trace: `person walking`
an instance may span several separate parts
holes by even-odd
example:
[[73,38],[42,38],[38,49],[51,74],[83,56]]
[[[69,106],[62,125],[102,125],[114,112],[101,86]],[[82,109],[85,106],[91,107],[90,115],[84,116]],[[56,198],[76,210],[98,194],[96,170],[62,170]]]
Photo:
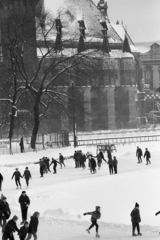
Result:
[[53,163],[53,170],[54,170],[53,174],[56,174],[57,172],[56,167],[57,169],[57,163],[60,164],[60,163],[53,158],[52,159],[51,164],[49,165],[50,167]]
[[25,178],[27,189],[29,185],[29,181],[32,177],[30,172],[28,168],[29,167],[26,167],[24,172],[23,177]]
[[142,158],[143,154],[141,148],[140,148],[137,146],[136,154],[138,161],[137,163],[142,163]]
[[96,228],[96,237],[100,237],[99,233],[98,235],[99,225],[97,224],[97,220],[100,219],[101,215],[100,208],[99,206],[96,206],[95,211],[89,212],[84,213],[83,215],[91,215],[91,221],[92,223],[88,229],[85,230],[90,234],[90,229],[95,226]]
[[113,158],[113,165],[114,173],[117,174],[117,168],[118,162],[115,156]]
[[24,147],[23,136],[20,140],[20,143],[19,144],[21,153],[25,152],[24,151]]
[[112,157],[110,157],[108,161],[108,163],[110,175],[113,174],[113,164]]
[[18,170],[18,168],[14,169],[16,170],[13,174],[11,179],[13,179],[15,176],[15,182],[18,190],[19,185],[21,189],[20,177],[21,178],[23,178],[21,174]]
[[20,196],[18,201],[19,201],[21,209],[22,220],[21,224],[22,224],[27,220],[27,216],[28,208],[30,204],[30,200],[26,193],[26,191],[22,191],[22,194]]
[[31,219],[29,224],[28,235],[26,239],[26,240],[30,240],[33,234],[34,240],[37,240],[37,232],[38,228],[39,220],[40,213],[36,211],[33,215],[32,217],[31,215]]
[[25,224],[20,228],[19,233],[19,239],[21,240],[25,240],[26,237],[28,232],[29,226],[28,222],[27,221],[23,223]]
[[4,232],[4,229],[6,225],[7,219],[9,219],[10,215],[11,215],[11,211],[9,205],[7,201],[7,198],[4,196],[2,196],[0,200],[0,224],[2,228],[2,232]]
[[0,191],[2,191],[2,187],[3,177],[1,173],[0,174]]
[[11,220],[9,220],[4,229],[4,232],[2,236],[2,240],[9,240],[7,239],[12,240],[14,240],[14,236],[13,234],[16,230],[19,234],[19,230],[16,224],[16,223],[18,219],[18,218],[15,214]]
[[[140,231],[140,227],[139,224],[141,221],[139,207],[139,205],[136,201],[135,207],[131,212],[130,217],[131,215],[132,229],[132,236],[136,236],[139,235],[140,236],[142,235]],[[137,235],[135,233],[135,229],[137,228],[137,233],[138,231]]]
[[149,151],[148,152],[148,148],[145,148],[144,159],[146,156],[146,165],[151,164],[150,157],[151,159],[151,155]]
[[62,154],[60,152],[59,155],[59,161],[62,169],[62,164],[65,168],[64,159],[64,158]]

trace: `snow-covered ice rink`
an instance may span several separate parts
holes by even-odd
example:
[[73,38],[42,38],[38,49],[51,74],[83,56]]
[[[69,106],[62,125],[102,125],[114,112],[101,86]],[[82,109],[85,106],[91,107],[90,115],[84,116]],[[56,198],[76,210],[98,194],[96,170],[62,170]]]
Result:
[[[44,151],[11,155],[0,155],[0,171],[4,177],[4,181],[2,185],[2,192],[6,197],[11,209],[12,215],[17,214],[19,218],[18,221],[18,227],[20,227],[21,215],[18,199],[23,189],[26,190],[27,194],[30,198],[31,202],[29,209],[28,222],[31,216],[35,211],[39,211],[40,215],[38,231],[38,240],[82,240],[95,239],[95,229],[92,227],[90,235],[85,231],[90,225],[90,216],[83,216],[83,212],[93,211],[96,205],[100,205],[102,217],[99,221],[99,232],[101,239],[110,240],[125,239],[127,240],[133,238],[131,234],[132,232],[130,213],[137,201],[140,205],[141,221],[140,225],[143,236],[136,238],[151,239],[159,239],[160,223],[160,215],[155,216],[155,212],[160,211],[160,142],[151,142],[149,143],[141,143],[121,146],[117,146],[117,151],[112,154],[118,158],[118,175],[109,175],[108,163],[103,162],[101,170],[97,170],[97,174],[90,174],[87,163],[86,169],[76,168],[73,159],[65,161],[66,167],[61,169],[59,165],[57,167],[57,174],[47,173],[40,179],[39,169],[39,165],[34,163],[44,156],[57,158],[60,152],[65,156],[73,155],[75,149],[70,147],[61,149],[51,149]],[[21,179],[22,189],[16,189],[15,181],[10,179],[17,166],[22,175],[27,165],[32,175],[29,188],[26,189],[25,179]],[[144,158],[142,164],[137,164],[136,151],[137,146],[142,147],[143,153],[147,146],[151,154],[151,164],[147,166]],[[81,147],[80,149],[85,153],[89,151],[96,155],[96,148]],[[16,232],[15,240],[19,239]]]

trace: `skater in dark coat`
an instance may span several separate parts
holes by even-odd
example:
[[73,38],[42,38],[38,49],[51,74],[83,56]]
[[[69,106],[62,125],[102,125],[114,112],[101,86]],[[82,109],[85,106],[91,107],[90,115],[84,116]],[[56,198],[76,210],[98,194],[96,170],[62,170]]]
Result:
[[146,165],[151,164],[150,157],[151,159],[151,155],[147,148],[145,148],[144,159],[146,156]]
[[40,177],[43,177],[44,171],[45,173],[46,166],[42,159],[40,159],[39,162],[33,163],[35,164],[39,164],[40,168]]
[[2,191],[2,187],[3,177],[1,173],[0,174],[0,191]]
[[28,167],[26,167],[24,172],[23,177],[25,178],[27,187],[28,189],[29,183],[29,179],[33,178],[31,176],[30,170],[29,172]]
[[62,154],[60,152],[59,155],[59,161],[62,169],[62,163],[65,168],[64,159],[64,158]]
[[47,169],[47,171],[51,172],[49,166],[51,165],[49,163],[50,159],[46,157],[43,157],[43,160],[46,165]]
[[26,240],[30,240],[33,234],[34,240],[37,240],[37,232],[38,228],[39,220],[38,221],[40,213],[39,212],[35,212],[31,218],[29,225],[28,234],[27,238],[26,239]]
[[115,156],[113,158],[113,165],[114,173],[117,174],[117,168],[118,162]]
[[20,143],[19,144],[21,153],[25,152],[24,151],[24,147],[23,136],[20,140]]
[[18,201],[19,201],[21,209],[22,220],[22,224],[21,222],[22,225],[27,219],[27,216],[28,208],[30,204],[30,200],[25,191],[22,191],[22,194],[20,196]]
[[137,146],[136,154],[138,161],[137,163],[142,163],[142,158],[143,154],[141,148],[140,148]]
[[56,174],[57,173],[56,169],[57,167],[57,163],[60,164],[59,162],[52,158],[52,160],[50,165],[50,167],[52,163],[53,164],[53,168],[54,172],[52,173]]
[[28,232],[29,226],[28,222],[26,221],[22,227],[20,228],[19,233],[19,239],[21,240],[25,240],[26,237]]
[[97,159],[97,164],[99,168],[98,167],[99,171],[101,169],[102,159],[100,153],[98,153],[96,157]]
[[90,173],[94,173],[92,174],[96,173],[96,162],[92,155],[90,155],[88,156],[89,160]]
[[102,151],[100,150],[99,149],[99,153],[101,157],[101,159],[105,161],[106,162],[107,162],[104,157],[104,155]]
[[110,175],[113,174],[113,161],[111,157],[110,157],[108,161],[109,169]]
[[3,232],[6,225],[7,219],[9,219],[9,218],[11,214],[10,208],[8,202],[7,203],[7,198],[5,196],[2,196],[1,200],[0,198],[0,224],[2,228],[2,232]]
[[132,236],[137,236],[135,233],[135,229],[137,228],[138,235],[142,236],[140,235],[142,235],[140,232],[140,228],[139,224],[141,221],[139,208],[139,204],[137,203],[136,202],[135,207],[132,211],[130,215],[131,216],[132,228]]
[[84,153],[81,153],[81,166],[84,170],[86,168],[85,163],[86,161],[86,157]]
[[5,227],[4,232],[2,236],[2,240],[9,240],[7,239],[12,240],[14,240],[14,236],[13,234],[16,230],[19,234],[19,230],[16,224],[16,222],[18,219],[18,218],[15,214],[11,220],[9,220]]
[[96,237],[100,237],[98,233],[99,225],[97,224],[97,220],[100,219],[101,215],[100,211],[100,207],[98,206],[96,206],[96,210],[92,212],[88,212],[83,214],[84,215],[91,215],[91,221],[92,223],[88,229],[85,230],[89,233],[90,233],[90,229],[95,226],[96,228]]
[[20,175],[22,174],[18,171],[18,168],[14,169],[16,170],[13,174],[11,179],[13,179],[15,176],[15,182],[18,190],[19,185],[21,189],[21,187],[20,178],[24,178]]

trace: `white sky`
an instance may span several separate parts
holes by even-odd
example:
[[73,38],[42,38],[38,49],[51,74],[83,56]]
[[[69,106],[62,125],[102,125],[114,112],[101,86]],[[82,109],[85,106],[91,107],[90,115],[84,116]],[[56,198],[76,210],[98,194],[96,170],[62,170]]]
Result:
[[[127,27],[128,32],[134,42],[149,41],[151,41],[160,40],[160,0],[107,0],[108,6],[108,15],[111,21],[114,22],[123,20],[124,25],[128,26]],[[46,5],[51,11],[56,12],[56,9],[63,4],[64,0],[44,0]],[[94,0],[93,1],[96,5],[99,0]]]

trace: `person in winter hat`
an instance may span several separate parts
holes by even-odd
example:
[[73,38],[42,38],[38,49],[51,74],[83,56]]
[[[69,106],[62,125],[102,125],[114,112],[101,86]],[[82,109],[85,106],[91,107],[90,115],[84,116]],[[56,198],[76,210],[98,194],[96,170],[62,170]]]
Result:
[[140,228],[139,224],[141,221],[139,207],[139,205],[136,201],[135,207],[131,212],[130,217],[131,215],[132,229],[132,236],[137,236],[135,233],[135,229],[137,228],[138,235],[141,236],[142,234],[140,232]]
[[19,232],[19,236],[20,240],[25,240],[26,237],[28,232],[29,226],[28,222],[27,221],[23,223],[25,224],[20,228]]
[[14,240],[14,236],[13,234],[16,230],[19,234],[19,229],[17,227],[16,223],[18,219],[18,218],[15,214],[11,220],[9,220],[4,229],[4,232],[2,236],[2,240],[6,240],[11,239],[9,240]]
[[37,232],[38,228],[39,220],[38,221],[40,213],[39,212],[35,212],[33,215],[32,217],[31,215],[31,219],[29,224],[28,235],[26,239],[26,240],[30,240],[33,234],[34,240],[37,240]]
[[22,223],[20,224],[22,224],[27,220],[27,216],[28,208],[30,204],[30,200],[28,196],[27,196],[25,191],[22,191],[22,193],[19,198],[19,201],[21,209],[22,219]]
[[151,155],[148,149],[149,148],[145,148],[144,159],[146,156],[146,165],[151,164],[151,160],[150,162]]
[[23,177],[24,177],[26,181],[26,185],[28,189],[29,183],[29,179],[33,178],[31,176],[31,174],[28,168],[29,167],[26,167],[24,172]]
[[8,202],[7,203],[7,198],[4,196],[3,195],[0,201],[0,224],[2,228],[2,232],[4,232],[4,229],[6,225],[7,219],[9,219],[9,218],[11,214],[10,208]]
[[51,164],[49,165],[50,167],[53,163],[53,168],[54,172],[52,173],[56,174],[57,172],[56,167],[57,169],[57,163],[60,164],[60,163],[53,158],[52,159]]
[[18,186],[20,186],[21,189],[21,187],[20,178],[24,178],[20,175],[22,174],[18,171],[18,168],[14,169],[16,170],[13,174],[11,179],[13,179],[15,176],[15,182],[18,190]]
[[101,216],[100,207],[98,206],[97,205],[95,211],[91,212],[87,212],[82,215],[91,215],[91,221],[92,223],[88,229],[85,230],[89,233],[90,233],[90,229],[95,226],[96,228],[96,237],[100,237],[98,233],[99,225],[97,224],[97,220],[100,219]]
[[117,169],[118,161],[114,155],[113,160],[113,165],[114,173],[117,174]]

